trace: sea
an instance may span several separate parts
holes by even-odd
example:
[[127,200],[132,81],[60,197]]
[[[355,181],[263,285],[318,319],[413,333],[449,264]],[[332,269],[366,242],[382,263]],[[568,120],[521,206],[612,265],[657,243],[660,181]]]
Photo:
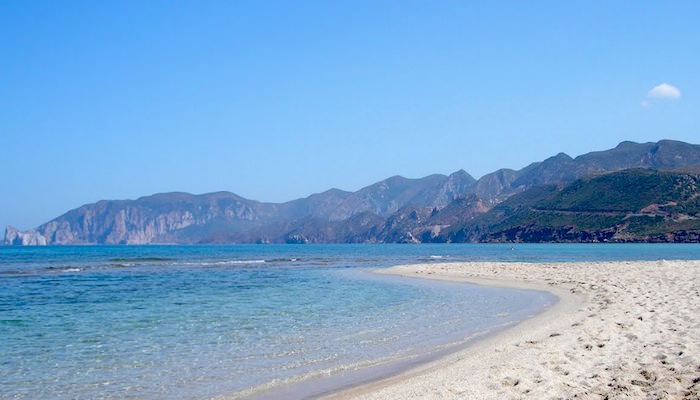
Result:
[[497,288],[375,274],[370,271],[401,264],[472,261],[551,262],[682,259],[700,259],[700,246],[689,244],[485,244],[387,245],[285,245],[0,247],[0,399],[152,399],[307,398],[394,373],[445,354],[546,310],[558,301],[547,292]]

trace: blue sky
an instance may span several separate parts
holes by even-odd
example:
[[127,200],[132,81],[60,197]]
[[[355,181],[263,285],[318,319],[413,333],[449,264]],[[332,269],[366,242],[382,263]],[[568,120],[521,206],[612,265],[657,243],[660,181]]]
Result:
[[622,140],[645,142],[669,138],[700,144],[700,1],[539,1],[535,2],[405,1],[64,1],[3,0],[0,4],[0,145],[3,171],[0,175],[0,226],[34,227],[80,205],[104,199],[127,199],[169,190],[199,193],[226,190],[254,200],[283,202],[332,188],[355,190],[395,174],[413,178],[463,169],[477,178],[502,167],[517,169],[562,151],[572,156],[613,147]]

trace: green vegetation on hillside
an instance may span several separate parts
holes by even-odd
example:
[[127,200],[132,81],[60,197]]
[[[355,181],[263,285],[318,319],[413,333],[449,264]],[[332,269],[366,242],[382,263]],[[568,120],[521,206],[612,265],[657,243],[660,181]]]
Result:
[[671,172],[663,172],[645,169],[632,169],[619,172],[576,181],[551,198],[539,201],[536,207],[540,209],[593,212],[594,211],[618,211],[631,212],[638,211],[652,204],[664,204],[670,202],[686,202],[697,190],[697,176],[694,180],[691,175],[681,175]]
[[612,241],[664,242],[669,241],[698,241],[700,237],[700,175],[678,172],[641,169],[632,169],[578,180],[562,188],[550,186],[537,187],[516,195],[452,233],[451,241],[516,241],[539,242],[576,241],[585,242]]

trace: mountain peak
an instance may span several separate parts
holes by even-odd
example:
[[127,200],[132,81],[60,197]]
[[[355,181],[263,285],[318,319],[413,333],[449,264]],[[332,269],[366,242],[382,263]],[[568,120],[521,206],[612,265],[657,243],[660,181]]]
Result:
[[[638,146],[641,144],[633,141],[622,141],[614,148],[617,149],[621,149]],[[651,143],[646,143],[649,144]]]
[[476,182],[476,180],[473,176],[468,173],[463,169],[454,172],[448,176],[448,179],[457,179]]
[[405,183],[409,180],[409,179],[400,175],[395,175],[381,181],[393,186],[396,185],[401,185]]
[[550,157],[550,159],[565,160],[573,160],[573,158],[567,154],[563,152],[561,152],[556,155],[552,157]]

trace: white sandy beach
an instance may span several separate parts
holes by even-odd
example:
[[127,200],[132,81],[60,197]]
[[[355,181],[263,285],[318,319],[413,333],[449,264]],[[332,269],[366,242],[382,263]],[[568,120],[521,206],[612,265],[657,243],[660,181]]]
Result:
[[561,301],[550,310],[448,357],[400,375],[331,395],[329,399],[654,399],[700,399],[700,261],[660,261],[656,262],[628,262],[537,264],[511,263],[472,263],[399,266],[378,272],[427,278],[464,281],[501,286],[547,290],[559,296]]

